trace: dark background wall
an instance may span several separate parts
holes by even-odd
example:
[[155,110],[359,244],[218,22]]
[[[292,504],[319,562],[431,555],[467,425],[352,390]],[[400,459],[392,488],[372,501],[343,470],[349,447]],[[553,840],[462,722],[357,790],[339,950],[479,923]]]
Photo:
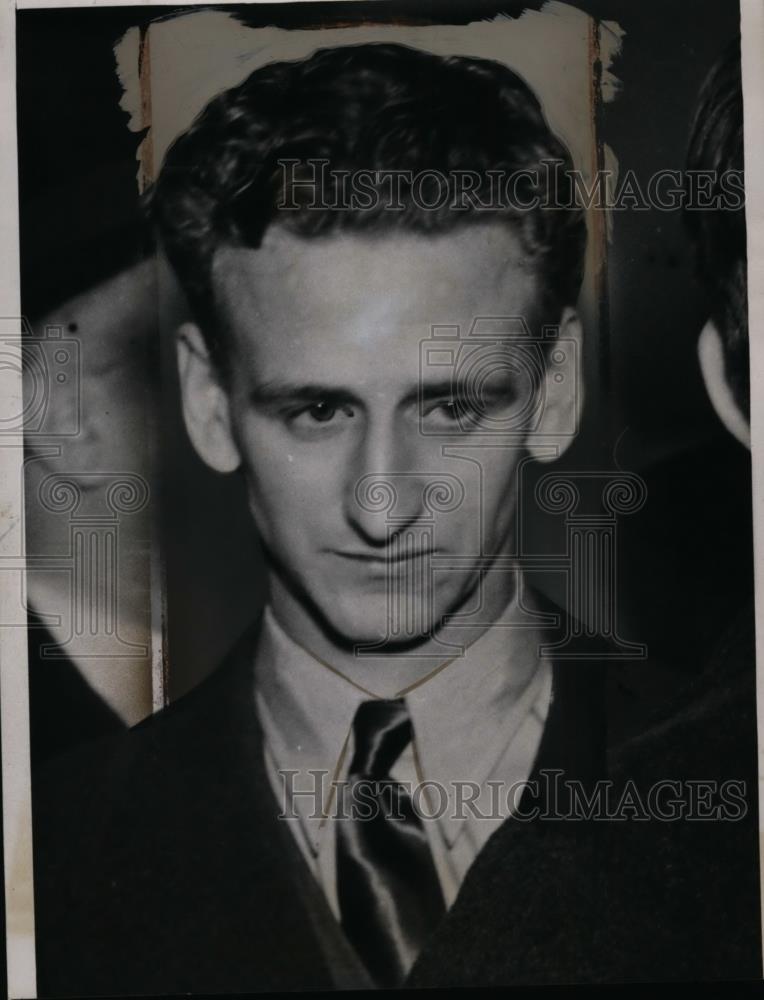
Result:
[[[696,285],[679,214],[651,211],[617,213],[608,258],[608,298],[598,343],[588,345],[588,400],[582,433],[561,464],[566,469],[630,470],[642,474],[648,485],[648,504],[619,526],[620,629],[624,636],[649,644],[651,653],[693,670],[721,623],[751,590],[750,468],[747,453],[723,433],[706,399],[695,359],[695,343],[706,313],[703,290]],[[18,16],[22,279],[23,310],[34,320],[141,258],[147,247],[137,201],[135,150],[140,137],[127,131],[127,117],[120,109],[112,46],[127,28],[158,16],[155,9],[21,12]],[[147,377],[161,388],[162,467],[161,491],[171,695],[180,694],[207,672],[255,611],[263,596],[262,562],[238,480],[209,474],[193,455],[181,429],[169,363],[160,374],[158,343],[147,345]],[[631,168],[645,181],[655,169],[682,169],[688,128],[699,85],[725,43],[738,31],[739,7],[727,0],[581,0],[575,5],[596,17],[617,21],[624,30],[623,52],[612,68],[622,85],[619,97],[602,111],[602,137],[613,149],[623,170]],[[542,4],[434,2],[270,5],[243,8],[249,23],[299,27],[360,21],[465,22],[504,11],[513,15]],[[529,542],[551,552],[562,543],[561,524],[537,519]],[[539,581],[554,593],[559,580]]]

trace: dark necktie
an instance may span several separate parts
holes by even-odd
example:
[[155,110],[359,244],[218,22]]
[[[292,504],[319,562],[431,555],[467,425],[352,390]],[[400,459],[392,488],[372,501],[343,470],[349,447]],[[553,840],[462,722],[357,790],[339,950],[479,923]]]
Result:
[[411,739],[412,727],[403,699],[366,701],[359,706],[353,722],[355,748],[348,775],[347,796],[341,818],[337,820],[337,889],[343,929],[378,986],[400,986],[426,938],[446,909],[422,821],[415,813],[407,787],[391,780],[389,772]]

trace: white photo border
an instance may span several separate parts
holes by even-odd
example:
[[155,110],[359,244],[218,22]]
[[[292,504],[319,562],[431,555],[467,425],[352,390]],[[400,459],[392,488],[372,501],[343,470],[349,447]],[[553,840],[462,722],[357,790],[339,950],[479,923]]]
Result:
[[[760,0],[740,0],[744,107],[750,351],[751,410],[757,654],[757,697],[760,801],[764,790],[764,221],[764,3]],[[0,709],[7,966],[7,995],[14,1000],[36,996],[34,926],[30,911],[33,890],[27,634],[22,626],[0,626]],[[16,136],[16,45],[15,19],[17,10],[129,7],[178,7],[177,0],[90,0],[87,4],[74,0],[2,0],[0,15],[0,191],[0,317],[20,317],[18,167]],[[14,525],[23,525],[23,435],[4,436],[0,452],[0,558],[10,557]],[[0,621],[7,621],[4,610],[17,601],[24,574],[23,564],[0,574]],[[0,399],[21,404],[21,369],[6,365],[0,368]],[[238,0],[238,5],[269,3],[288,4],[307,0]],[[207,0],[185,0],[183,7],[216,7]],[[764,810],[760,810],[760,859],[764,842]],[[764,888],[764,864],[760,866]]]

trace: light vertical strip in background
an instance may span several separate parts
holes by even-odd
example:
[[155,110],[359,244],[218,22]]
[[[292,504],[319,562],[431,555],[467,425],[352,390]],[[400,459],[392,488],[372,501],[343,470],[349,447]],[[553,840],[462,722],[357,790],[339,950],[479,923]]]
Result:
[[[150,512],[151,528],[150,569],[151,612],[152,710],[158,712],[167,705],[168,679],[166,612],[166,577],[163,561],[160,505],[155,499]],[[141,100],[141,127],[148,130],[142,147],[138,183],[141,194],[147,190],[155,180],[155,169],[151,131],[152,122],[150,30],[141,28],[137,53]],[[162,405],[154,392],[146,398],[149,433],[149,460],[152,476],[161,477],[162,427],[157,415]],[[153,292],[156,301],[159,294],[159,279],[157,262],[155,257]],[[158,325],[153,335],[157,337],[162,333],[158,303],[154,313]]]
[[[754,529],[757,672],[757,700],[759,772],[759,803],[764,801],[764,662],[764,505],[764,3],[760,0],[741,0],[741,45],[744,109],[744,141],[748,276],[748,300],[750,349],[752,480]],[[760,871],[764,872],[764,810],[759,808]],[[764,875],[759,882],[764,901]]]
[[[7,565],[0,573],[0,723],[2,734],[2,790],[6,925],[7,985],[9,998],[36,996],[36,972],[35,968],[29,731],[29,697],[26,629],[17,620],[25,570]],[[0,200],[0,316],[18,318],[18,332],[20,336],[19,241],[15,82],[15,8],[11,0],[3,0],[0,10],[0,188],[4,197]],[[5,358],[0,370],[0,404],[4,416],[19,414],[18,434],[3,433],[0,450],[0,558],[23,554],[23,446],[23,432],[19,422],[23,411],[20,344],[4,343]]]

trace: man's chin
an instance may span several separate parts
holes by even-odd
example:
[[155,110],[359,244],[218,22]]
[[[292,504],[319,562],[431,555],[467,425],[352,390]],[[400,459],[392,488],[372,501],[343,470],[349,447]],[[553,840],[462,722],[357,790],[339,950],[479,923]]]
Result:
[[421,645],[431,639],[437,620],[432,618],[432,614],[424,616],[415,612],[419,609],[411,608],[408,617],[391,613],[387,599],[380,600],[361,600],[350,603],[342,600],[329,605],[324,599],[319,606],[326,627],[334,640],[349,649],[368,647],[383,653],[403,652],[407,649]]

